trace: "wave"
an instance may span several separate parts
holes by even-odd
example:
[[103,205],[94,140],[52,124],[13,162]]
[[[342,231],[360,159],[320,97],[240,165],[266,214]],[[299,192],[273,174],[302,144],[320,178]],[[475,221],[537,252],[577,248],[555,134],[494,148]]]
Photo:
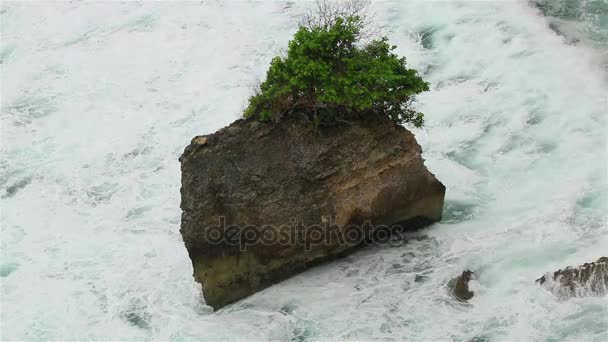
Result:
[[[263,75],[271,58],[285,46],[308,4],[304,2],[202,2],[50,3],[3,3],[0,12],[3,39],[0,51],[2,85],[2,143],[0,147],[2,258],[0,269],[2,292],[2,339],[46,340],[50,339],[263,340],[381,339],[396,340],[606,340],[608,308],[607,298],[559,301],[533,281],[546,272],[599,258],[608,244],[606,107],[608,90],[603,65],[598,59],[605,33],[586,31],[593,26],[596,1],[581,2],[572,19],[545,2],[421,2],[379,2],[372,5],[399,53],[431,83],[432,91],[419,98],[419,108],[427,114],[427,128],[413,131],[423,148],[427,166],[447,185],[445,221],[410,237],[410,242],[402,248],[366,249],[344,259],[313,269],[213,314],[203,301],[179,233],[179,155],[192,136],[212,132],[237,118],[252,83]],[[475,295],[469,306],[452,301],[445,285],[466,267],[480,275],[472,285]],[[573,23],[590,44],[574,43],[551,28],[552,19]]]

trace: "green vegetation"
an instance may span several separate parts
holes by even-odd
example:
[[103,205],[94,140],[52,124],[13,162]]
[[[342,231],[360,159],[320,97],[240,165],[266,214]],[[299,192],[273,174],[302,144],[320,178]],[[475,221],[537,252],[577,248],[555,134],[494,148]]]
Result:
[[412,105],[415,95],[428,90],[429,86],[415,71],[406,67],[406,59],[398,56],[393,52],[396,47],[390,45],[386,36],[364,42],[365,16],[361,15],[361,8],[351,11],[328,11],[328,5],[322,2],[316,17],[309,17],[306,25],[302,25],[289,43],[286,56],[278,56],[273,59],[267,72],[266,80],[260,84],[258,91],[250,99],[243,115],[265,121],[271,120],[278,121],[287,115],[304,114],[315,126],[335,124],[360,119],[370,115],[386,116],[398,123],[411,123],[419,128],[423,123],[423,114],[412,109]]

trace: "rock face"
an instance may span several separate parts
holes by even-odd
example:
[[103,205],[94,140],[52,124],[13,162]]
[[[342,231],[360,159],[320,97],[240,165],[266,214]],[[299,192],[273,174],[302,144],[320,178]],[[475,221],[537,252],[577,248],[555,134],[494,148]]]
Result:
[[398,229],[412,229],[441,220],[445,188],[424,166],[420,148],[411,132],[384,118],[316,130],[304,118],[292,117],[277,123],[260,123],[255,121],[239,120],[213,134],[195,137],[180,158],[182,174],[181,203],[182,214],[181,233],[193,265],[195,280],[202,284],[203,294],[207,304],[217,309],[245,297],[323,261],[340,256],[363,244],[380,240],[386,242],[386,235]]
[[586,263],[577,267],[569,267],[556,271],[551,275],[545,275],[535,281],[557,295],[561,297],[567,297],[593,295],[600,296],[608,293],[608,257],[600,257],[596,262]]

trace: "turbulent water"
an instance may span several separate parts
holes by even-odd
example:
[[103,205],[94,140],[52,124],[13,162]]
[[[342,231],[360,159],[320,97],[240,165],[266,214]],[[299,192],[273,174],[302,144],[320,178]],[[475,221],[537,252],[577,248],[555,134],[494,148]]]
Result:
[[[608,297],[561,300],[533,283],[546,272],[608,256],[608,123],[608,80],[606,68],[608,41],[608,2],[604,1],[448,2],[412,1],[374,3],[373,10],[401,55],[431,83],[432,91],[419,97],[419,108],[426,113],[427,126],[414,132],[423,148],[427,165],[447,187],[444,221],[414,235],[406,247],[367,249],[302,274],[215,313],[203,301],[178,230],[180,221],[178,156],[193,136],[212,132],[237,118],[252,84],[263,76],[270,59],[284,48],[309,2],[135,2],[3,3],[0,11],[1,29],[2,130],[0,154],[1,228],[1,340],[194,340],[306,340],[349,339],[488,341],[608,341]],[[470,304],[456,303],[444,285],[466,267],[479,274]]]

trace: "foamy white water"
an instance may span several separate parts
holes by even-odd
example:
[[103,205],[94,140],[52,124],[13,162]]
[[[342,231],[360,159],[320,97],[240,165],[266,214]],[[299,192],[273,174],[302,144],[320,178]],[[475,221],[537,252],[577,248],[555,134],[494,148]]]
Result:
[[[526,2],[381,2],[373,6],[400,53],[432,83],[432,91],[420,97],[419,105],[427,116],[427,127],[415,131],[430,169],[447,185],[444,221],[423,231],[405,247],[368,249],[304,273],[213,314],[204,303],[179,233],[179,155],[194,135],[210,133],[236,119],[256,78],[262,78],[271,58],[286,45],[308,3],[276,2],[199,2],[169,3],[3,3],[0,16],[2,37],[0,50],[2,90],[1,184],[1,334],[3,340],[136,340],[296,340],[351,339],[490,341],[501,340],[608,341],[608,297],[560,300],[533,283],[543,273],[608,255],[607,81],[603,50],[572,44],[549,28],[548,20]],[[454,302],[444,284],[466,267],[478,273],[474,297],[467,306]]]

